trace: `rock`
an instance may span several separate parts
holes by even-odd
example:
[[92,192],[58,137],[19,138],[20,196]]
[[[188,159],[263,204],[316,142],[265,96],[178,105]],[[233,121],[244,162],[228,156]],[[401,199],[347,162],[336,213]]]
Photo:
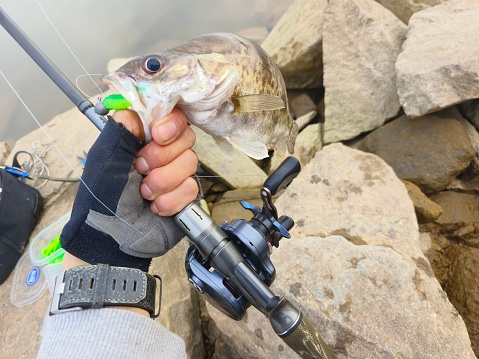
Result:
[[430,195],[430,199],[440,205],[443,211],[440,217],[435,221],[436,225],[431,224],[427,226],[429,231],[446,237],[455,242],[459,240],[470,246],[479,247],[479,197],[473,194],[453,192],[454,191],[444,191]]
[[219,149],[212,137],[192,125],[192,129],[196,132],[196,141],[193,148],[203,166],[211,173],[220,177],[220,179],[232,189],[247,188],[257,188],[261,187],[266,178],[265,172],[260,169],[251,158],[239,151],[235,151],[232,159],[227,159]]
[[316,117],[317,113],[314,109],[313,111],[309,112],[298,118],[294,121],[296,122],[298,126],[298,130],[301,131]]
[[254,189],[232,190],[224,193],[220,200],[216,202],[212,210],[211,215],[215,223],[219,224],[225,221],[230,223],[233,219],[249,219],[253,216],[251,212],[245,209],[241,206],[240,201],[244,200],[261,208],[263,204],[260,194],[260,188]]
[[327,0],[295,0],[278,22],[262,44],[262,46],[278,65],[283,75],[287,87],[292,89],[297,88],[317,88],[322,86],[322,39],[323,13],[327,4]]
[[[270,289],[277,295],[287,297],[314,325],[339,358],[443,358],[450,357],[475,358],[464,323],[441,289],[421,251],[418,240],[419,235],[412,204],[403,185],[389,166],[376,156],[347,148],[339,143],[323,147],[275,203],[279,213],[289,215],[296,221],[296,226],[291,230],[292,238],[282,240],[279,248],[274,250],[271,258],[276,266],[277,277]],[[233,325],[232,321],[212,307],[207,306],[215,327],[215,358],[288,358],[297,357],[274,333],[264,315],[251,307],[243,320]]]
[[162,283],[163,295],[162,300],[161,313],[157,320],[168,329],[179,336],[185,341],[187,354],[189,358],[199,358],[204,357],[204,350],[200,317],[199,304],[196,291],[194,291],[187,278],[184,267],[185,257],[190,244],[186,238],[185,238],[172,250],[161,257],[154,258],[150,267],[150,273],[159,275],[162,279]]
[[329,143],[351,139],[363,132],[370,131],[384,124],[386,120],[397,115],[400,109],[395,83],[395,62],[406,34],[406,26],[382,6],[371,0],[330,0],[324,14],[323,45],[325,100],[325,125],[324,142]]
[[386,161],[394,170],[398,177],[416,184],[425,194],[445,189],[453,179],[467,168],[473,158],[474,153],[465,126],[465,119],[451,117],[447,112],[424,116],[419,118],[411,119],[404,115],[397,119],[372,132],[363,139],[358,148],[367,152],[374,153]]
[[11,164],[7,163],[7,159],[11,151],[9,145],[5,142],[0,142],[0,164],[5,164],[9,165]]
[[417,224],[413,206],[405,188],[391,168],[377,156],[349,148],[341,144],[331,144],[320,150],[288,188],[288,193],[280,197],[276,203],[282,214],[288,215],[295,219],[296,225],[290,232],[296,237],[339,235],[358,245],[378,245],[392,247],[398,252],[414,259],[423,256],[417,244]]
[[424,223],[433,221],[439,218],[442,213],[442,208],[436,203],[430,200],[417,186],[412,183],[404,180],[402,181],[406,188],[409,196],[413,203],[415,210],[419,223]]
[[323,124],[311,124],[307,126],[304,130],[300,132],[296,139],[294,155],[300,162],[301,166],[305,165],[315,156],[316,152],[322,148],[322,140],[321,142],[322,128]]
[[423,0],[419,1],[415,0],[375,0],[393,13],[403,22],[407,24],[411,16],[415,13],[421,11],[430,7],[435,6],[449,0]]
[[474,154],[472,161],[466,170],[458,176],[452,180],[452,182],[448,185],[447,189],[457,189],[467,191],[471,191],[479,190],[479,134],[473,125],[468,122],[464,122],[466,130],[468,134]]
[[396,61],[397,89],[401,105],[408,116],[415,117],[440,110],[447,107],[479,97],[479,64],[477,60],[479,56],[479,39],[475,35],[479,30],[479,3],[474,0],[449,0],[440,5],[424,10],[413,15],[409,22],[407,37],[402,50]]
[[477,274],[479,270],[479,249],[457,244],[459,245],[451,245],[446,251],[446,255],[451,262],[448,278],[444,285],[444,289],[448,295],[449,299],[463,318],[467,326],[472,345],[475,353],[479,353],[479,280]]
[[291,115],[296,119],[306,114],[316,110],[317,107],[313,100],[306,92],[302,92],[298,93],[297,92],[289,91],[288,96],[289,107]]

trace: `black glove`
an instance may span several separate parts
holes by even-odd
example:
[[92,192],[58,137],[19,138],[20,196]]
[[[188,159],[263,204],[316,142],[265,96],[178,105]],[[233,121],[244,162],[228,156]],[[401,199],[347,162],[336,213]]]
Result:
[[115,266],[132,267],[147,271],[152,257],[163,255],[177,244],[183,236],[171,217],[162,217],[150,211],[150,202],[143,199],[138,191],[143,177],[132,167],[135,155],[144,144],[121,124],[109,119],[100,135],[89,151],[82,179],[74,204],[71,217],[61,233],[61,245],[69,253],[91,264],[103,263]]

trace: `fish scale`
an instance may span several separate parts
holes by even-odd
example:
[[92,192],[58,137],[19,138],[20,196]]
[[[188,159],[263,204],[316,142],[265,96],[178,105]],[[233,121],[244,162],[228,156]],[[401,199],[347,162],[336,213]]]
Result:
[[169,113],[176,106],[184,112],[189,122],[212,136],[224,154],[229,157],[234,146],[253,158],[260,159],[268,156],[268,150],[273,149],[283,156],[293,153],[298,129],[289,112],[286,89],[282,75],[275,63],[260,46],[243,37],[228,33],[214,33],[197,36],[165,50],[152,54],[134,58],[113,73],[103,76],[102,80],[110,86],[112,90],[124,96],[131,104],[131,108],[138,113],[143,123],[147,140],[151,140],[150,130],[155,123]]

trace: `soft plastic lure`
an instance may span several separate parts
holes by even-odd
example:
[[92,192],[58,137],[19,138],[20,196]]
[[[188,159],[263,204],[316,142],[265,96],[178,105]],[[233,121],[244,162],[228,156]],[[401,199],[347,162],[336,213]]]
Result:
[[120,94],[113,94],[108,96],[102,101],[102,102],[104,106],[107,110],[122,110],[132,106],[132,104]]
[[[57,235],[42,251],[42,253],[44,257],[48,257],[49,256],[61,248],[60,239],[60,235]],[[61,255],[49,263],[51,264],[61,262],[63,259],[64,254],[61,254]]]
[[95,105],[95,112],[101,116],[107,115],[110,110],[124,110],[133,105],[129,101],[120,94],[112,94],[101,100],[100,97]]

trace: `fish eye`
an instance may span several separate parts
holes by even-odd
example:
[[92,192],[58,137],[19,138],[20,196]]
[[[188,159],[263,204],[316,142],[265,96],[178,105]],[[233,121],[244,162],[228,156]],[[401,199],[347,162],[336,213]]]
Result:
[[162,69],[164,64],[164,59],[161,57],[156,55],[152,55],[147,57],[146,57],[142,64],[142,68],[145,72],[149,74],[153,74],[158,72]]

